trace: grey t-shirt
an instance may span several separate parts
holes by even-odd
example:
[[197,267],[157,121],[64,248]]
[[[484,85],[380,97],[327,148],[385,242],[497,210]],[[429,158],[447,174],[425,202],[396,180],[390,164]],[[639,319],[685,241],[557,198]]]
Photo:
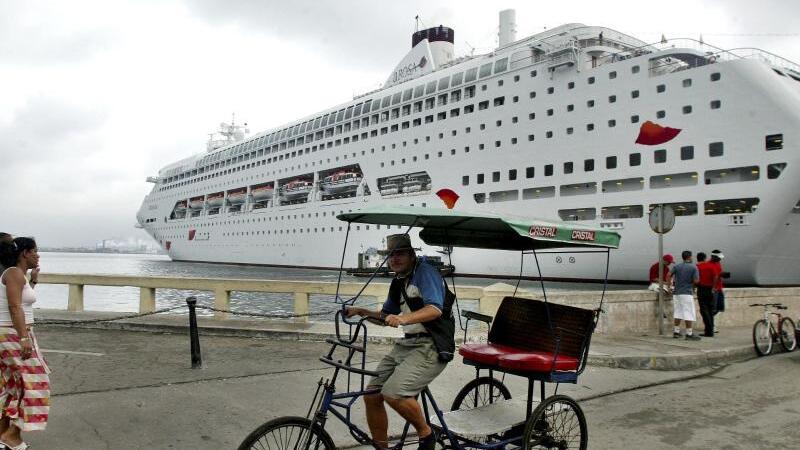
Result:
[[679,295],[693,295],[693,281],[699,280],[699,272],[695,264],[691,263],[683,262],[682,263],[675,265],[669,270],[673,277],[675,289],[674,290],[674,294]]

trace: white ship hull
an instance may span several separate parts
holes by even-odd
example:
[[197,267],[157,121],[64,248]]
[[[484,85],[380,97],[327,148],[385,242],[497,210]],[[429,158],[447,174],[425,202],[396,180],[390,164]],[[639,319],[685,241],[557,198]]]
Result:
[[[193,184],[170,183],[170,174],[180,170],[189,173],[210,160],[208,154],[194,157],[164,168],[154,189],[145,199],[138,214],[139,223],[166,248],[173,260],[327,268],[338,268],[347,224],[334,219],[336,214],[375,204],[444,207],[434,193],[446,187],[460,194],[456,209],[502,212],[550,219],[571,218],[567,210],[594,209],[597,215],[579,223],[618,230],[622,237],[620,249],[612,252],[610,280],[646,280],[648,267],[657,259],[657,237],[648,227],[647,214],[650,204],[695,202],[695,214],[677,217],[674,229],[665,236],[665,250],[678,256],[683,249],[709,252],[717,247],[725,252],[724,269],[732,273],[731,284],[800,285],[800,80],[775,72],[770,64],[756,59],[730,59],[663,74],[650,72],[650,62],[670,49],[602,63],[594,69],[588,60],[548,73],[548,63],[531,60],[468,84],[476,87],[474,95],[385,121],[317,139],[312,128],[301,148],[322,146],[317,172],[336,170],[339,157],[358,165],[368,187],[352,198],[311,198],[303,204],[277,205],[255,209],[247,202],[240,211],[169,220],[175,202],[227,188],[240,188],[239,178],[253,179],[253,185],[279,181],[272,173],[288,174],[305,157],[272,159],[287,152],[267,141],[264,153],[252,153],[261,163],[232,174],[204,179],[199,169]],[[560,279],[603,279],[606,264],[598,254],[541,254],[542,276]],[[452,256],[459,273],[514,277],[519,271],[519,254],[507,252],[476,251],[455,248]],[[431,74],[383,90],[368,98],[378,99],[514,54],[513,44],[504,51],[441,68]],[[355,266],[359,250],[381,246],[384,236],[402,231],[397,227],[353,225],[344,265]],[[432,182],[419,192],[381,195],[378,179],[426,171]],[[634,143],[645,120],[681,130],[674,140],[650,147]],[[704,184],[721,170],[758,168],[755,180]],[[756,199],[757,208],[714,214],[718,200]],[[603,217],[604,208],[636,205],[644,212],[625,218]],[[642,179],[640,188],[612,193],[616,180]],[[765,138],[782,134],[781,149],[766,151]],[[189,230],[200,227],[210,235],[207,240],[188,240]],[[661,187],[680,174],[691,174],[685,186]],[[552,196],[528,195],[526,190],[553,187]],[[723,142],[723,155],[710,157],[709,144]],[[367,100],[365,96],[320,114],[335,112]],[[573,185],[590,186],[597,188],[569,196]],[[666,162],[656,162],[656,150],[666,149]],[[632,153],[640,153],[641,165],[628,164]],[[536,277],[535,264],[527,264],[526,276]],[[683,158],[683,148],[693,146],[693,157]],[[786,164],[777,178],[771,176],[777,164]],[[420,118],[420,125],[391,127]],[[447,113],[447,119],[427,121],[441,112]],[[318,114],[288,125],[314,121]],[[607,157],[616,157],[616,165],[607,164]],[[326,144],[347,137],[348,143]],[[422,247],[426,254],[439,249]],[[463,112],[472,104],[475,112]]]

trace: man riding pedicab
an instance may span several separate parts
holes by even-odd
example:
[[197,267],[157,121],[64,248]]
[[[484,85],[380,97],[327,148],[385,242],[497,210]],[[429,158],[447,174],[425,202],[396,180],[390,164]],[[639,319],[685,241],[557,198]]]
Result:
[[433,450],[435,446],[435,436],[427,422],[416,396],[439,375],[453,357],[455,346],[454,338],[455,324],[452,312],[453,295],[448,289],[437,269],[417,258],[409,236],[405,233],[387,236],[388,267],[397,274],[390,285],[388,297],[380,310],[374,311],[359,307],[348,307],[346,313],[348,317],[356,315],[380,320],[390,327],[403,326],[404,337],[396,342],[390,353],[386,355],[375,370],[379,375],[371,379],[368,385],[369,390],[380,388],[380,392],[365,396],[367,422],[374,441],[383,448],[388,448],[388,418],[384,403],[388,403],[398,414],[412,424],[417,431],[420,450]]

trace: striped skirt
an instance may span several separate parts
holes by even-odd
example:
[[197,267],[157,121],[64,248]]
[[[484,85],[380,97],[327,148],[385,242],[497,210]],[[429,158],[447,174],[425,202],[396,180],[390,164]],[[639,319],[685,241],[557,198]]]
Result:
[[17,332],[11,327],[0,327],[0,417],[9,418],[10,422],[23,431],[42,430],[46,428],[50,404],[50,395],[49,370],[40,351],[33,330],[29,333],[32,339],[33,349],[31,357],[23,360],[21,355],[22,349]]

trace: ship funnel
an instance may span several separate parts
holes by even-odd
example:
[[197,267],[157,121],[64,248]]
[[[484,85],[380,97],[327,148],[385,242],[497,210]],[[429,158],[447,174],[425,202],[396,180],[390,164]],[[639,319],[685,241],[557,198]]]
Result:
[[427,38],[430,47],[431,53],[435,67],[438,67],[453,60],[454,56],[454,30],[450,28],[440,25],[440,26],[418,31],[412,34],[412,48],[416,47],[418,43]]
[[516,41],[516,23],[515,18],[516,14],[514,9],[507,9],[499,12],[499,31],[498,35],[499,41],[499,48],[513,42]]

